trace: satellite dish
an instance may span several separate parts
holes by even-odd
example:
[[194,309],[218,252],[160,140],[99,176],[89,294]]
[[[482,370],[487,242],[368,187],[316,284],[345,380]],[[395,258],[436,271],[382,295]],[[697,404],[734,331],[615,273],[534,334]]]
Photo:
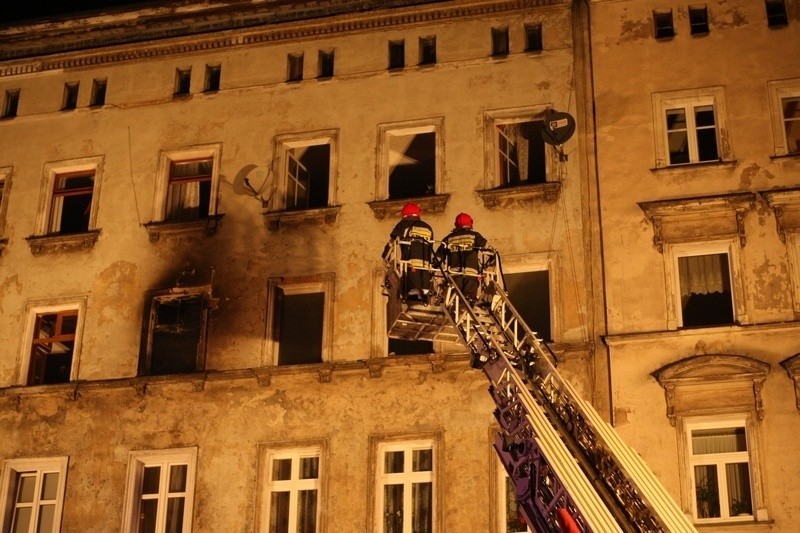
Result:
[[568,113],[551,110],[545,117],[542,134],[544,142],[556,146],[560,146],[570,139],[574,133],[576,126],[575,119]]
[[259,166],[254,164],[250,164],[242,168],[236,175],[233,182],[233,188],[235,193],[251,196],[261,200],[264,203],[268,202],[272,192],[274,179],[270,168],[266,166]]

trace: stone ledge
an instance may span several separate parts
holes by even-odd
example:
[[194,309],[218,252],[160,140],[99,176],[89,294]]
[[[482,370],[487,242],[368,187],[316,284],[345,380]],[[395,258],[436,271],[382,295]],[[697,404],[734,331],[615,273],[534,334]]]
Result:
[[440,194],[422,197],[406,198],[395,200],[381,200],[368,202],[369,206],[378,220],[383,220],[388,215],[399,217],[403,206],[409,202],[413,202],[419,205],[424,216],[429,213],[443,213],[450,198],[450,194]]
[[174,221],[151,222],[145,223],[144,226],[148,233],[150,242],[157,242],[162,236],[171,237],[186,234],[202,234],[206,236],[211,236],[216,233],[220,224],[224,214],[219,214],[196,220],[173,222]]
[[271,231],[275,231],[284,226],[298,226],[304,224],[309,224],[332,225],[338,220],[338,216],[341,206],[331,206],[323,208],[298,210],[272,211],[274,212],[264,211],[263,216],[267,229]]
[[481,190],[476,191],[482,200],[487,209],[507,207],[512,204],[517,203],[530,203],[542,199],[546,202],[551,203],[557,200],[560,194],[562,186],[561,182],[544,182],[546,183],[530,184]]
[[26,238],[32,253],[35,256],[52,253],[71,252],[88,250],[94,246],[100,233],[100,229],[91,231],[73,234],[59,235],[61,234],[51,235],[31,236]]

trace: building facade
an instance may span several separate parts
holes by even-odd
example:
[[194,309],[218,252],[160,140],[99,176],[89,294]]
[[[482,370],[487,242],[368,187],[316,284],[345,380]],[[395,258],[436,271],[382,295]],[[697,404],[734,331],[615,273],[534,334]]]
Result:
[[[607,356],[600,337],[604,333],[591,110],[587,6],[560,0],[400,0],[388,2],[179,2],[7,25],[0,29],[0,191],[0,309],[0,462],[0,515],[3,531],[524,531],[506,498],[506,484],[490,444],[496,425],[484,375],[471,368],[464,346],[388,340],[381,251],[404,203],[413,198],[440,239],[460,211],[468,212],[502,258],[508,289],[535,329],[551,342],[566,376],[602,410],[609,407]],[[578,123],[575,135],[558,147],[544,142],[543,125],[552,111],[571,113]]]

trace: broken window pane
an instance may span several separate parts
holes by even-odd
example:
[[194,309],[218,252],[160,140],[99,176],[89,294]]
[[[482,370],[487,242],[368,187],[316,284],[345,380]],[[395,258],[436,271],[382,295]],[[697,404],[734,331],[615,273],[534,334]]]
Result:
[[151,341],[149,374],[155,375],[192,372],[198,370],[198,362],[205,323],[205,307],[204,298],[198,295],[169,298],[154,298],[153,303],[154,308],[151,329]]
[[550,292],[549,272],[545,270],[508,274],[504,274],[505,289],[513,305],[531,330],[537,333],[546,342],[552,341],[551,325]]
[[389,157],[388,165],[389,171],[389,199],[400,199],[432,195],[436,193],[436,132],[414,133],[409,134],[388,132],[387,136]]
[[497,125],[497,139],[499,163],[499,185],[504,186],[511,186],[546,182],[545,144],[542,135],[543,121],[529,121],[523,122]]
[[78,317],[77,311],[73,310],[59,312],[39,314],[35,319],[28,384],[32,385],[56,383],[65,383],[69,381],[71,371]]
[[276,296],[276,318],[278,322],[276,326],[277,336],[279,342],[278,365],[322,363],[322,344],[323,336],[325,292],[317,292],[294,294],[285,294],[282,289],[278,289]]
[[692,327],[731,324],[734,320],[728,257],[727,253],[679,257],[678,261],[683,327]]
[[94,183],[94,171],[90,172],[62,174],[56,175],[50,215],[48,233],[70,234],[88,231],[93,193]]
[[292,210],[299,209],[319,208],[328,206],[328,195],[330,175],[330,143],[291,148],[286,151],[286,209]]
[[800,153],[800,97],[782,98],[783,121],[784,120],[787,148],[787,152],[793,154]]
[[195,220],[208,217],[210,213],[210,203],[213,168],[213,159],[208,157],[203,159],[171,162],[165,213],[165,221],[182,221]]

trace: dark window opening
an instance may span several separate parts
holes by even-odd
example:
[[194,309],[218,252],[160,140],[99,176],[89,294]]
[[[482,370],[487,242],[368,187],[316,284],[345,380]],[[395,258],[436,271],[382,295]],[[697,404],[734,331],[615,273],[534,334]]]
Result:
[[727,253],[682,257],[678,258],[678,264],[680,283],[682,318],[683,327],[695,327],[732,324],[734,319],[728,257]]
[[658,39],[674,37],[675,33],[674,30],[672,10],[668,12],[653,12],[653,16],[655,32],[655,38]]
[[334,50],[325,51],[320,49],[318,57],[318,78],[322,79],[334,77]]
[[689,6],[689,13],[690,31],[691,35],[700,35],[709,33],[708,12],[706,6],[694,7]]
[[528,52],[543,51],[542,24],[525,24],[526,46],[525,51]]
[[328,203],[328,195],[330,175],[330,144],[321,144],[299,147],[290,149],[286,151],[287,163],[286,175],[287,181],[286,209],[302,209],[326,207]]
[[77,104],[79,89],[79,82],[72,83],[65,83],[64,90],[62,106],[62,110],[72,110],[76,108]]
[[405,65],[405,49],[404,40],[400,40],[396,41],[389,41],[388,45],[389,61],[388,69],[402,69]]
[[88,231],[90,218],[94,184],[94,172],[75,172],[77,173],[56,174],[49,223],[48,234],[69,234],[80,233]]
[[782,98],[782,106],[785,134],[787,145],[787,153],[794,154],[800,153],[800,97]]
[[546,342],[552,342],[551,321],[550,288],[549,274],[548,270],[536,271],[508,274],[503,275],[506,291],[513,305],[531,330],[537,333]]
[[172,221],[186,221],[207,218],[211,213],[210,208],[211,190],[213,171],[213,158],[183,161],[171,161],[170,166],[170,171],[165,213],[165,220]]
[[303,78],[303,62],[304,57],[303,53],[288,54],[287,81],[301,81]]
[[5,95],[5,99],[2,116],[1,118],[12,118],[17,115],[20,91],[19,88],[15,90],[10,90],[6,91]]
[[176,298],[154,298],[152,303],[150,359],[146,374],[158,375],[194,372],[201,369],[202,351],[204,344],[206,313],[205,299],[201,294]]
[[783,26],[788,24],[788,19],[785,0],[766,0],[765,4],[768,26],[771,27]]
[[437,63],[436,46],[436,36],[430,36],[428,37],[421,37],[419,40],[419,65],[428,65]]
[[531,121],[517,123],[497,124],[498,142],[499,172],[499,186],[514,186],[524,184],[545,183],[547,179],[545,153],[545,145],[542,135],[544,121]]
[[[421,355],[430,354],[434,352],[432,341],[422,340],[413,340],[388,338],[388,356]],[[388,302],[386,307],[387,323],[387,331],[393,325],[389,323],[390,316]]]
[[176,73],[175,86],[173,96],[176,97],[188,96],[190,93],[191,73],[191,69],[176,69]]
[[389,199],[399,199],[435,195],[436,191],[436,132],[431,132],[413,134],[395,134],[389,133],[387,137],[389,146]]
[[275,336],[279,342],[278,357],[278,366],[322,363],[325,294],[323,292],[292,294],[287,294],[279,287],[276,291],[275,314]]
[[94,107],[103,106],[105,103],[107,83],[107,79],[94,79],[93,82],[91,97],[90,102],[90,106]]
[[504,56],[509,54],[509,31],[507,27],[491,29],[492,43],[492,56]]
[[78,318],[78,312],[73,310],[40,314],[36,316],[32,343],[31,360],[28,378],[28,385],[63,383],[69,382],[71,372]]
[[215,92],[220,89],[221,71],[221,65],[206,65],[205,77],[204,92]]
[[719,160],[719,155],[717,141],[714,107],[710,105],[694,107],[695,121],[697,132],[698,156],[698,161],[714,161]]

